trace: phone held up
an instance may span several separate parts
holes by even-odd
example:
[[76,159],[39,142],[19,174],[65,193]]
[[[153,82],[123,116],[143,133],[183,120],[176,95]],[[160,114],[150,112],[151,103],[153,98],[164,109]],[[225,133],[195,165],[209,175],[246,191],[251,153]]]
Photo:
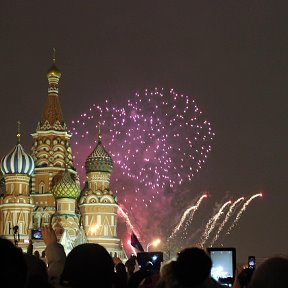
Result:
[[31,229],[31,239],[36,240],[41,240],[43,239],[41,229],[39,228],[37,229]]
[[211,277],[218,282],[221,286],[232,287],[234,282],[235,277],[236,263],[236,248],[232,247],[211,247],[207,248],[208,253],[209,252],[212,262]]
[[255,270],[256,266],[256,260],[255,256],[248,256],[248,268],[252,270]]

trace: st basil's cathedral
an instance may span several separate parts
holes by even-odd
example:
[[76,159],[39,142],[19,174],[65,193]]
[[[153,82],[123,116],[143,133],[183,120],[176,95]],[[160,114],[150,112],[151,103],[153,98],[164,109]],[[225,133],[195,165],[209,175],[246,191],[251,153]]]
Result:
[[117,212],[118,206],[116,197],[110,189],[110,178],[113,167],[113,160],[103,146],[101,130],[99,130],[97,145],[85,161],[86,177],[86,183],[81,192],[78,175],[73,163],[73,155],[70,143],[71,135],[64,120],[59,98],[58,88],[61,72],[56,66],[54,55],[52,67],[47,72],[48,84],[48,97],[42,114],[37,126],[36,131],[32,133],[33,143],[30,155],[25,151],[21,144],[20,123],[18,129],[16,137],[17,142],[10,152],[3,157],[0,164],[2,174],[1,183],[0,210],[0,235],[14,242],[25,251],[31,238],[35,249],[40,252],[45,249],[45,244],[41,238],[40,229],[41,225],[52,225],[56,233],[58,239],[63,245],[67,253],[76,245],[87,242],[96,243],[104,246],[113,257],[116,253],[122,259],[126,258],[121,242],[117,235]]

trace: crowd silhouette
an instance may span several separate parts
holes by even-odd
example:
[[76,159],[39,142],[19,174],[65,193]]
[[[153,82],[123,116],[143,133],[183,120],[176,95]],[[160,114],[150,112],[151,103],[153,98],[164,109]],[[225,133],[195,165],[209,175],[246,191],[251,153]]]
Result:
[[[139,269],[136,255],[132,255],[124,264],[115,254],[113,258],[103,246],[91,243],[87,243],[76,246],[66,257],[63,246],[58,242],[54,230],[46,225],[42,230],[43,239],[46,246],[45,252],[40,255],[39,251],[33,251],[33,244],[30,240],[26,253],[10,241],[0,237],[0,258],[1,284],[6,283],[6,287],[19,288],[78,288],[82,287],[109,288],[210,288],[223,287],[211,277],[212,260],[206,250],[196,247],[189,247],[179,252],[175,260],[163,263],[160,270],[155,270],[150,262]],[[238,267],[236,273],[233,286],[235,288],[278,288],[288,287],[288,258],[283,256],[276,256],[267,259],[255,269]]]

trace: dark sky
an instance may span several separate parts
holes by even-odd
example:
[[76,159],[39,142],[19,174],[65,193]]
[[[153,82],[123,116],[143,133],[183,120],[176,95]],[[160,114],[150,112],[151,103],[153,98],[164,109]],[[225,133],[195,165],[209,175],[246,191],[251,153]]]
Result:
[[75,116],[79,115],[93,103],[112,98],[125,101],[137,89],[156,87],[174,88],[182,93],[192,95],[213,125],[216,135],[214,143],[206,165],[192,183],[195,190],[208,190],[217,202],[228,194],[234,197],[251,195],[263,191],[265,197],[253,202],[242,217],[237,227],[223,245],[236,246],[239,259],[245,260],[248,255],[264,257],[280,253],[287,253],[288,228],[287,223],[287,178],[287,146],[288,31],[288,1],[249,0],[245,1],[204,1],[100,1],[40,1],[1,1],[0,16],[0,60],[1,134],[0,151],[1,157],[15,145],[16,121],[22,121],[22,144],[28,151],[33,141],[29,134],[34,132],[47,96],[47,84],[46,73],[51,63],[52,47],[57,48],[57,64],[61,71],[60,98],[65,118],[68,125]]

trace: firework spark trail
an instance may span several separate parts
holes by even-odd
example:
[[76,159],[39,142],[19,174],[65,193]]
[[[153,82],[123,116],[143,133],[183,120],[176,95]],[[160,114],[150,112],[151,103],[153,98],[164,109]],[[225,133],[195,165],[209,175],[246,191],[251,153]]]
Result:
[[203,199],[208,197],[205,193],[198,201],[195,206],[197,206],[195,207],[197,208],[192,211],[191,212],[188,219],[185,224],[183,230],[182,228],[183,232],[183,236],[181,238],[182,240],[186,239],[188,235],[188,231],[187,230],[193,220],[194,215],[196,211],[199,207]]
[[259,194],[256,194],[250,197],[244,204],[242,208],[238,213],[235,219],[231,225],[228,229],[226,234],[229,234],[232,229],[236,226],[241,216],[246,209],[249,204],[250,204],[252,200],[258,197],[262,197],[263,196],[262,193],[257,193]]
[[118,204],[118,211],[120,211],[120,215],[125,219],[126,223],[130,228],[133,232],[135,230],[128,216],[120,206]]
[[220,234],[220,233],[229,219],[233,214],[235,210],[237,204],[245,199],[243,198],[245,197],[240,197],[242,198],[237,199],[230,207],[225,217],[224,221],[223,221],[218,229],[218,230],[214,238],[211,242],[210,246],[214,246],[213,245],[218,238]]
[[207,194],[205,194],[201,196],[197,202],[196,205],[190,207],[186,209],[181,218],[178,224],[175,228],[170,236],[168,237],[168,241],[174,237],[176,233],[180,228],[184,222],[187,216],[191,212],[192,212],[189,218],[190,223],[191,222],[196,211],[199,207],[201,203],[204,198],[207,198]]
[[205,243],[208,239],[210,234],[215,227],[216,224],[218,220],[223,213],[223,211],[226,207],[227,205],[231,204],[231,200],[223,204],[219,211],[218,211],[216,215],[215,215],[209,220],[207,224],[204,232],[201,238],[202,238],[201,246],[204,246]]
[[129,239],[128,244],[132,251],[134,255],[137,255],[137,253],[135,249],[131,244],[131,242]]
[[113,176],[111,182],[120,201],[130,210],[148,207],[161,197],[165,189],[177,189],[181,184],[189,182],[202,168],[206,162],[211,149],[211,144],[215,135],[209,122],[205,119],[203,114],[192,98],[176,92],[172,89],[168,90],[156,88],[152,90],[147,89],[141,93],[137,93],[128,101],[117,106],[112,106],[108,101],[103,105],[99,106],[95,105],[91,106],[87,112],[82,114],[77,119],[72,121],[72,127],[71,132],[73,136],[71,143],[72,147],[75,152],[75,165],[83,182],[85,178],[84,172],[84,162],[94,147],[98,128],[97,122],[101,122],[104,146],[112,157],[114,162]]
[[186,209],[181,218],[178,224],[175,228],[172,233],[168,238],[168,240],[172,238],[173,238],[176,233],[180,228],[185,220],[187,216],[191,211],[196,209],[196,205],[194,206],[192,206]]

